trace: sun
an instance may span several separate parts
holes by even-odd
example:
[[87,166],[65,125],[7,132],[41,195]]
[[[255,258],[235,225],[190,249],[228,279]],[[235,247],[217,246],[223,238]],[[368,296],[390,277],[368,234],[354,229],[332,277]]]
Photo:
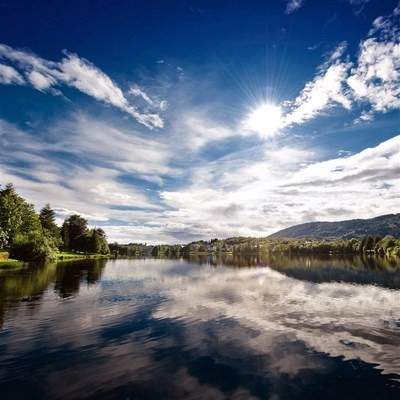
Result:
[[282,112],[280,107],[272,104],[265,103],[252,110],[248,115],[245,121],[245,128],[254,132],[255,132],[264,137],[269,137],[274,136],[282,125]]

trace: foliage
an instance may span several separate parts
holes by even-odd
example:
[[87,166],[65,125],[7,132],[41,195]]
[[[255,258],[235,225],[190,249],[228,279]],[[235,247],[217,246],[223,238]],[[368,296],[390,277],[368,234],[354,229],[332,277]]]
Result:
[[4,230],[0,227],[0,249],[5,248],[7,246],[8,240],[7,235]]
[[0,222],[2,247],[11,247],[17,234],[27,234],[30,232],[40,230],[40,223],[39,218],[34,209],[33,205],[28,203],[20,196],[16,192],[12,184],[8,184],[4,189],[0,189]]
[[56,249],[46,236],[41,235],[40,231],[32,231],[26,234],[17,234],[14,239],[12,245],[10,249],[10,253],[11,257],[19,260],[28,261],[42,261],[46,259],[51,259],[55,257]]
[[109,243],[110,252],[116,256],[127,257],[138,257],[151,255],[152,250],[154,246],[150,246],[141,243],[137,243],[121,244],[115,242],[110,244]]
[[51,209],[50,205],[46,204],[40,211],[39,218],[41,225],[43,233],[56,247],[61,247],[62,245],[60,230],[55,222],[55,211]]
[[182,249],[183,250],[182,246],[178,245],[157,245],[152,248],[152,256],[157,257],[180,257],[183,253]]
[[92,230],[91,236],[88,245],[89,243],[89,248],[90,252],[98,254],[109,254],[110,252],[109,246],[108,246],[105,233],[101,228],[96,228]]
[[72,215],[65,220],[61,229],[56,224],[54,210],[47,203],[41,210],[39,215],[35,212],[34,207],[17,194],[13,186],[9,184],[4,188],[0,190],[0,248],[10,249],[11,256],[21,260],[32,261],[43,260],[49,258],[54,258],[61,248],[65,250],[106,255],[110,253],[105,232],[99,228],[92,230],[88,229],[87,220],[79,215]]
[[63,241],[65,250],[70,250],[81,251],[88,246],[88,242],[87,233],[88,233],[87,220],[79,215],[75,214],[67,218],[64,222],[61,229],[61,234]]

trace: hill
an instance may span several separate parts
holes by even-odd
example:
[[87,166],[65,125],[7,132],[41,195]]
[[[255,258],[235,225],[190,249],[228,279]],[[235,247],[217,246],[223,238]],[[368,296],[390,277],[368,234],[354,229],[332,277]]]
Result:
[[293,226],[279,231],[269,236],[271,238],[298,238],[303,237],[326,238],[348,238],[359,237],[368,235],[375,236],[380,236],[391,235],[395,237],[400,237],[400,214],[390,214],[368,219],[356,219],[333,222],[311,222]]

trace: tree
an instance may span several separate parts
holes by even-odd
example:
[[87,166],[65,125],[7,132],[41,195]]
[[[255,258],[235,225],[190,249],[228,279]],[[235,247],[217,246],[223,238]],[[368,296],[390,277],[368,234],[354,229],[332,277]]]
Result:
[[50,205],[46,204],[41,210],[39,215],[39,219],[41,224],[42,230],[44,235],[48,237],[57,247],[61,247],[62,243],[60,232],[60,230],[55,222],[55,213],[53,209],[51,209]]
[[87,234],[88,230],[87,225],[87,220],[79,215],[75,214],[67,218],[64,222],[61,229],[61,234],[64,244],[64,250],[81,250],[83,245],[84,239]]
[[90,239],[89,246],[89,250],[90,252],[98,254],[101,253],[102,247],[102,240],[96,229],[93,229],[92,232]]
[[106,239],[106,235],[102,228],[96,228],[91,231],[92,232],[90,240],[90,250],[92,253],[103,254],[109,254],[110,250]]
[[41,210],[39,216],[40,222],[43,229],[52,230],[57,227],[55,223],[55,214],[54,210],[51,209],[50,204],[46,204]]
[[12,184],[8,184],[4,189],[0,189],[0,227],[2,230],[5,237],[4,243],[4,247],[10,247],[12,244],[17,234],[27,234],[31,232],[40,230],[40,223],[39,218],[32,204],[27,203],[22,197],[17,194]]

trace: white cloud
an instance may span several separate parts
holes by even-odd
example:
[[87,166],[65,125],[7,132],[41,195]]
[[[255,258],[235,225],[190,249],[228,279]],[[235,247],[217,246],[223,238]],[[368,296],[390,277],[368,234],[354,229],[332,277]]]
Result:
[[22,76],[13,68],[7,65],[1,64],[0,65],[0,84],[14,84],[21,85],[25,83],[25,82]]
[[[386,17],[379,17],[374,21],[368,37],[360,43],[360,49],[357,59],[353,64],[344,57],[346,47],[345,43],[340,44],[325,63],[320,68],[314,79],[306,84],[299,96],[293,102],[285,102],[290,108],[284,119],[284,123],[288,126],[295,124],[301,124],[316,117],[336,105],[349,109],[359,106],[365,107],[356,122],[369,120],[373,119],[374,114],[400,109],[400,3],[392,14]],[[359,5],[366,2],[357,2]]]
[[[337,104],[341,105],[347,109],[350,109],[352,104],[348,94],[345,92],[344,83],[348,75],[350,64],[346,62],[335,61],[334,63],[323,68],[321,72],[311,82],[307,83],[305,87],[300,94],[291,105],[291,110],[285,115],[284,122],[286,125],[297,124],[301,124],[309,120],[314,118],[323,112]],[[338,56],[335,52],[332,59],[336,60]]]
[[[43,91],[55,86],[66,85],[73,87],[86,94],[98,100],[111,105],[129,114],[140,123],[150,128],[161,128],[165,125],[163,119],[156,113],[139,111],[138,108],[130,103],[119,86],[108,76],[93,64],[86,60],[77,56],[76,54],[66,53],[60,62],[56,62],[45,60],[31,53],[13,49],[12,47],[0,44],[0,59],[5,59],[16,64],[20,70],[24,73],[27,79],[35,89]],[[14,83],[19,83],[17,77],[21,75],[14,69],[17,75],[13,71]],[[11,70],[7,69],[9,75]]]
[[369,33],[370,36],[360,44],[360,48],[357,63],[352,69],[350,75],[347,80],[347,83],[352,90],[355,100],[369,105],[370,109],[363,112],[361,119],[367,117],[371,119],[374,113],[381,112],[385,112],[395,109],[400,109],[400,3],[390,16],[384,17],[378,17],[373,23],[373,27]]
[[351,74],[347,80],[348,84],[353,91],[355,99],[368,103],[371,107],[371,112],[384,112],[393,109],[400,109],[400,43],[390,42],[379,42],[374,38],[370,38],[362,43],[357,66],[352,70]]
[[[4,122],[0,123],[0,169],[3,182],[13,181],[20,192],[38,207],[49,201],[54,207],[90,215],[94,221],[112,220],[121,222],[103,226],[112,240],[159,242],[186,242],[192,239],[241,235],[248,236],[264,236],[286,226],[313,220],[334,220],[358,217],[369,217],[393,212],[398,206],[400,179],[400,135],[375,147],[350,156],[345,155],[326,161],[317,161],[316,155],[322,156],[318,150],[267,143],[211,161],[200,158],[182,159],[181,155],[187,145],[174,138],[174,131],[164,139],[150,140],[133,131],[81,115],[66,121],[61,121],[35,136]],[[164,179],[173,180],[178,177],[186,178],[159,192],[145,189],[150,185],[162,185]],[[146,184],[139,184],[120,178],[129,176],[142,180]]]
[[304,2],[304,0],[289,0],[286,7],[286,13],[289,14],[290,14],[296,11],[301,8]]
[[209,119],[201,112],[193,112],[184,114],[177,122],[175,126],[177,134],[181,136],[181,140],[183,145],[192,149],[197,150],[209,143],[222,140],[237,135],[238,133],[229,128]]
[[71,212],[77,212],[90,217],[94,221],[106,221],[110,219],[129,221],[144,221],[152,217],[148,212],[160,210],[159,204],[149,197],[149,193],[144,188],[121,179],[128,174],[135,178],[150,182],[162,182],[161,176],[174,170],[168,167],[169,158],[168,151],[165,145],[141,137],[133,131],[127,132],[121,129],[113,128],[104,123],[79,116],[67,122],[60,122],[36,135],[32,135],[0,119],[0,171],[2,183],[13,182],[20,193],[39,208],[47,202],[51,203],[54,208]]
[[373,148],[365,150],[355,155],[319,162],[313,160],[314,154],[308,150],[292,148],[268,149],[261,158],[250,161],[247,157],[240,159],[221,160],[193,170],[191,185],[176,191],[165,191],[160,194],[167,205],[173,209],[166,214],[177,223],[185,224],[189,230],[204,238],[239,235],[264,236],[283,227],[312,220],[333,220],[375,216],[390,213],[398,208],[400,180],[400,135]]
[[44,75],[37,71],[33,70],[27,74],[27,78],[32,85],[33,85],[35,89],[40,90],[44,90],[48,89],[56,83],[55,79],[48,75]]
[[137,97],[141,97],[144,101],[150,105],[154,105],[154,103],[152,99],[137,85],[133,85],[129,90],[128,93],[132,95]]

